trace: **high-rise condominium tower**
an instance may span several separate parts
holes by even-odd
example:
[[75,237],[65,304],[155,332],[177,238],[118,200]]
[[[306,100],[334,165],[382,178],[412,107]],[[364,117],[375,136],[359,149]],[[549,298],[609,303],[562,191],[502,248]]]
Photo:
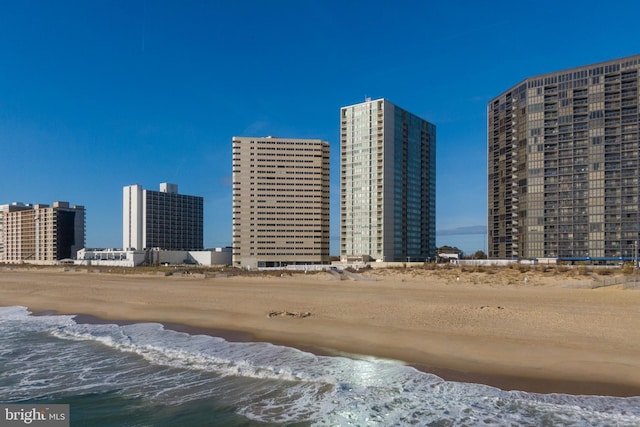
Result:
[[639,229],[640,166],[639,111],[639,55],[527,78],[488,103],[488,253],[490,257],[527,259],[556,258],[567,260],[596,260],[605,261],[635,258]]
[[16,203],[0,206],[0,262],[15,263],[25,262],[39,264],[54,264],[61,260],[76,258],[77,251],[85,247],[85,210],[83,206],[69,206],[69,202],[54,202],[53,205]]
[[178,186],[174,184],[162,183],[159,191],[145,190],[138,184],[123,187],[123,249],[135,249],[140,250],[154,248],[158,248],[166,250],[203,250],[203,197],[178,194]]
[[329,143],[315,139],[287,139],[272,137],[257,138],[249,137],[233,137],[233,264],[248,268],[279,266],[290,264],[316,264],[329,262]]
[[340,252],[343,257],[369,257],[385,261],[423,261],[435,255],[435,179],[436,133],[435,126],[384,99],[377,99],[341,108],[341,247]]

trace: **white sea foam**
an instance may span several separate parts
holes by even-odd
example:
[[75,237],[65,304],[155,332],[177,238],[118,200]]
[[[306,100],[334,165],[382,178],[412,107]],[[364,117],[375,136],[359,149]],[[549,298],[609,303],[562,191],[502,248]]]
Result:
[[[106,325],[76,324],[70,316],[30,316],[24,307],[0,308],[0,332],[13,331],[17,340],[25,330],[47,334],[51,338],[50,347],[63,346],[66,351],[47,363],[38,364],[39,350],[23,354],[0,378],[0,397],[5,393],[14,399],[24,398],[25,393],[51,393],[62,382],[69,390],[89,392],[97,388],[115,388],[130,395],[162,402],[181,402],[199,399],[214,398],[236,408],[237,412],[251,419],[276,423],[309,422],[315,425],[566,425],[589,426],[611,425],[624,426],[640,425],[640,398],[625,398],[508,392],[484,385],[450,382],[399,363],[374,359],[360,360],[344,357],[318,356],[290,348],[264,343],[232,343],[219,338],[165,330],[160,324]],[[65,378],[53,380],[62,368],[66,369]],[[0,349],[0,360],[8,354]]]
[[275,352],[269,352],[269,344],[238,344],[230,343],[220,338],[205,336],[193,336],[183,333],[164,329],[162,325],[153,323],[120,326],[110,325],[77,324],[62,326],[50,332],[59,338],[83,341],[94,341],[123,352],[135,353],[151,363],[164,366],[213,372],[222,376],[236,376],[265,379],[273,379],[287,381],[308,381],[303,372],[296,372],[283,365],[275,365],[268,363],[261,363],[260,359],[268,359],[283,354],[284,347],[278,348],[274,346]]

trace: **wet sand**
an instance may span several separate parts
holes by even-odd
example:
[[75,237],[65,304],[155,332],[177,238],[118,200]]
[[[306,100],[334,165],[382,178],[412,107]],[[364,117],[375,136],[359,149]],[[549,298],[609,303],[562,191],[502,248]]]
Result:
[[[22,305],[34,312],[51,310],[63,314],[84,314],[76,320],[84,322],[160,322],[170,329],[194,333],[206,333],[237,341],[257,340],[287,345],[318,353],[366,355],[398,360],[451,380],[484,383],[502,388],[537,392],[625,396],[640,395],[640,290],[624,289],[619,285],[596,289],[576,288],[587,279],[505,269],[495,274],[463,272],[459,269],[431,271],[419,270],[369,272],[359,277],[377,280],[340,280],[328,273],[300,275],[203,278],[199,276],[171,276],[77,272],[58,269],[6,269],[0,269],[0,306]],[[301,313],[311,313],[308,317],[294,316]],[[285,314],[271,317],[272,311]]]

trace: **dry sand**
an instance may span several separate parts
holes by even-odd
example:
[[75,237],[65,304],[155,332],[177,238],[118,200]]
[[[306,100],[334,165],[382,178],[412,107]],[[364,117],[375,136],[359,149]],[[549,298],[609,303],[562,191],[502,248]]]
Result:
[[[614,286],[596,289],[581,289],[569,285],[580,281],[562,276],[505,269],[496,274],[463,272],[459,269],[447,270],[380,271],[368,273],[375,281],[340,280],[328,273],[249,277],[243,276],[210,278],[78,272],[55,269],[6,269],[0,269],[0,306],[22,305],[34,312],[50,310],[66,314],[86,314],[105,319],[124,321],[151,321],[200,328],[235,331],[251,335],[226,335],[232,338],[244,337],[326,353],[344,352],[400,360],[448,379],[489,384],[502,388],[528,391],[627,396],[640,395],[640,291]],[[271,311],[284,314],[270,317]],[[306,318],[294,314],[311,313]]]

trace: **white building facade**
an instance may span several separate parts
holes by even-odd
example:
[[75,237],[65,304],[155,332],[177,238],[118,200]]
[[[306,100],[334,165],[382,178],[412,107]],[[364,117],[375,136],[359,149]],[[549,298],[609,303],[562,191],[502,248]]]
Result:
[[226,266],[231,265],[231,247],[226,247],[202,251],[178,251],[151,249],[138,251],[134,250],[104,249],[81,249],[77,254],[76,265],[93,266],[103,266],[134,267],[142,265],[158,266],[159,265],[196,265],[209,267],[214,266]]
[[142,250],[144,247],[144,238],[143,215],[144,211],[143,204],[143,186],[137,185],[124,186],[123,191],[123,249],[133,248]]
[[168,250],[203,250],[203,198],[198,196],[183,195],[178,193],[178,188],[177,184],[161,183],[159,191],[145,190],[138,184],[123,187],[123,249],[141,250],[149,248],[158,248]]

